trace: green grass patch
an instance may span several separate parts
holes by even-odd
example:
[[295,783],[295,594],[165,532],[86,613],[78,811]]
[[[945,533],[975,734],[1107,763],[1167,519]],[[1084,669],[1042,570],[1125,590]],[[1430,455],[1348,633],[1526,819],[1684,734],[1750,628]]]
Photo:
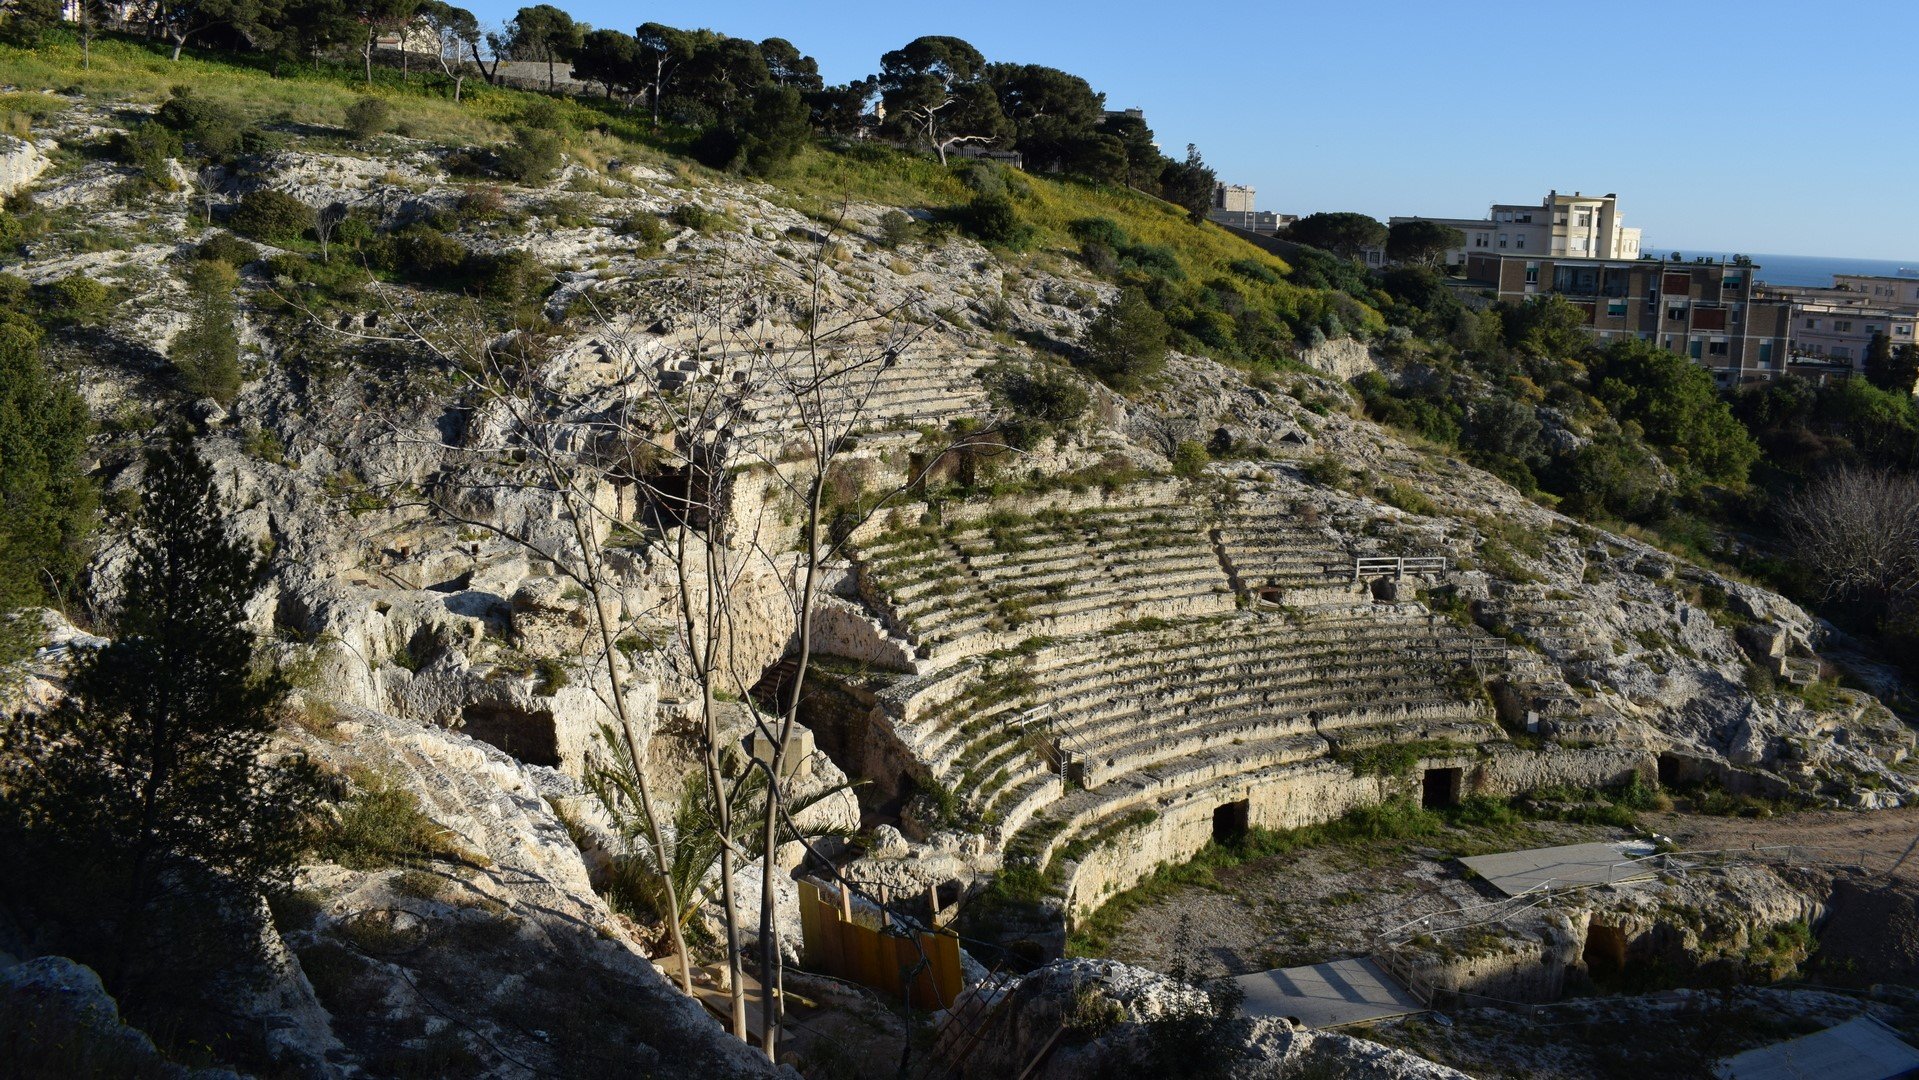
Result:
[[453,831],[440,825],[425,813],[414,794],[387,776],[369,771],[357,771],[350,777],[354,790],[337,808],[337,817],[319,830],[312,849],[316,857],[354,870],[369,871],[398,866],[417,867],[437,860],[484,866],[487,858],[466,848]]

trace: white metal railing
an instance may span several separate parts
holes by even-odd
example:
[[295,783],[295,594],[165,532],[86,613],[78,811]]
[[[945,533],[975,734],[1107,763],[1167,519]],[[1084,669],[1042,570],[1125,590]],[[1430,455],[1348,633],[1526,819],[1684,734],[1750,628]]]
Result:
[[1424,557],[1356,557],[1353,561],[1353,581],[1358,582],[1364,577],[1391,574],[1396,578],[1403,577],[1408,573],[1439,573],[1447,570],[1449,563],[1445,557],[1428,556]]

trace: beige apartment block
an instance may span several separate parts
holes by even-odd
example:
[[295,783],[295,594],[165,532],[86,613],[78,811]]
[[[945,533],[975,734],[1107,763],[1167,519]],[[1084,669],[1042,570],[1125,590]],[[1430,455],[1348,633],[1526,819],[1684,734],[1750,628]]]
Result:
[[1845,367],[1861,372],[1873,337],[1883,333],[1895,348],[1919,342],[1919,280],[1855,275],[1835,275],[1833,287],[1770,286],[1762,283],[1755,295],[1789,304],[1792,331],[1791,354],[1795,362],[1824,362],[1843,372]]
[[[1444,263],[1451,268],[1463,266],[1469,254],[1521,254],[1552,257],[1635,259],[1640,258],[1641,230],[1622,225],[1616,195],[1586,196],[1578,192],[1568,195],[1553,191],[1538,204],[1494,204],[1486,219],[1392,217],[1389,224],[1425,219],[1460,230],[1464,236],[1464,245],[1448,252]],[[1382,248],[1366,252],[1368,265],[1383,265],[1386,257]]]
[[1919,312],[1919,277],[1854,275],[1834,275],[1834,289],[1846,291],[1865,298],[1872,303],[1887,310]]
[[1711,371],[1722,385],[1775,378],[1786,373],[1790,335],[1788,302],[1755,297],[1753,276],[1758,267],[1747,263],[1675,262],[1648,258],[1612,260],[1494,252],[1470,256],[1463,272],[1470,285],[1502,302],[1518,304],[1537,296],[1560,295],[1582,313],[1587,331],[1600,341],[1636,338],[1691,358]]

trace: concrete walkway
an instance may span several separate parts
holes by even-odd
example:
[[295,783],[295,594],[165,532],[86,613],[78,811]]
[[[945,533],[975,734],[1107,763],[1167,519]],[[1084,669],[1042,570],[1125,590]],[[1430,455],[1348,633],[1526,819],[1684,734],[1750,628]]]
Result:
[[1657,851],[1653,843],[1637,841],[1622,841],[1580,844],[1462,858],[1460,862],[1510,897],[1530,892],[1646,879],[1655,875],[1650,865],[1635,861]]
[[1317,965],[1265,971],[1238,977],[1234,981],[1246,992],[1242,1011],[1246,1016],[1288,1018],[1312,1028],[1329,1028],[1427,1011],[1425,1007],[1369,958],[1354,958]]

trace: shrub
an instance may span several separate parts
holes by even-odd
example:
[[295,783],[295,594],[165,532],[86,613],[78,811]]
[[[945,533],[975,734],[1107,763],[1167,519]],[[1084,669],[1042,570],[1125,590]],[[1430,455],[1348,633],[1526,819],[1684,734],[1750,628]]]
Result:
[[168,166],[169,160],[180,157],[183,151],[180,135],[164,125],[149,121],[134,126],[116,136],[113,145],[113,154],[136,172],[136,178],[150,189],[169,190],[176,185]]
[[1169,331],[1165,321],[1137,289],[1125,290],[1090,323],[1083,335],[1081,365],[1117,391],[1128,392],[1136,388],[1163,365],[1167,351]]
[[1080,380],[1065,371],[1050,366],[1027,370],[1002,362],[982,373],[993,405],[1007,414],[1000,426],[1002,437],[1007,444],[1021,450],[1031,450],[1049,435],[1061,440],[1076,430],[1090,403],[1090,396]]
[[683,228],[704,232],[711,228],[715,220],[715,215],[695,203],[688,202],[677,205],[668,215],[668,221]]
[[111,296],[110,290],[104,285],[81,274],[75,273],[52,283],[47,289],[47,303],[50,316],[56,321],[79,325],[90,325],[100,322],[107,313]]
[[985,244],[1018,249],[1030,242],[1035,230],[1021,221],[1017,210],[1010,198],[1001,194],[982,194],[974,197],[958,215],[959,224],[968,233]]
[[895,249],[911,240],[914,222],[910,216],[898,210],[889,210],[880,217],[878,223],[878,241],[884,248]]
[[345,109],[345,125],[349,132],[357,138],[367,138],[387,130],[391,124],[392,110],[388,102],[381,98],[370,96],[361,96]]
[[1205,445],[1193,440],[1182,440],[1177,446],[1172,456],[1172,467],[1175,474],[1185,478],[1194,478],[1202,474],[1206,464],[1211,460]]
[[256,246],[229,233],[221,232],[212,235],[201,242],[195,250],[195,258],[204,261],[221,262],[236,268],[257,261],[260,252]]
[[474,258],[473,267],[475,285],[482,298],[506,304],[518,304],[537,301],[550,274],[549,270],[529,253],[522,251],[506,251]]
[[505,197],[498,187],[490,185],[478,185],[465,188],[454,204],[455,217],[462,223],[470,223],[494,220],[502,216],[505,210]]
[[1089,217],[1077,219],[1069,224],[1068,228],[1071,235],[1083,244],[1102,244],[1117,251],[1131,243],[1131,239],[1118,224],[1106,217]]
[[245,146],[249,130],[243,116],[229,105],[202,97],[188,87],[177,85],[155,115],[159,123],[180,133],[193,144],[202,155],[212,159],[225,158],[240,152]]
[[1243,258],[1228,263],[1228,269],[1235,273],[1252,280],[1275,285],[1281,280],[1278,274],[1267,266],[1253,259]]
[[248,193],[242,197],[227,223],[235,231],[269,243],[282,244],[299,239],[315,225],[314,209],[298,198],[284,192],[262,188]]
[[230,406],[238,394],[243,379],[239,363],[239,343],[234,318],[233,292],[238,278],[232,266],[220,261],[195,261],[187,273],[189,326],[173,341],[170,358],[180,373],[184,386],[195,398],[211,398],[225,406]]
[[1350,469],[1339,458],[1329,453],[1322,453],[1302,467],[1301,471],[1306,478],[1317,484],[1327,487],[1342,487],[1351,475]]
[[12,273],[0,272],[0,312],[20,312],[26,310],[31,300],[33,286],[24,278]]
[[357,789],[340,807],[337,820],[322,832],[315,845],[315,855],[349,869],[368,871],[394,866],[415,865],[438,858],[461,859],[467,856],[450,831],[426,816],[414,794],[387,778],[371,774],[354,776]]
[[645,212],[637,212],[622,220],[616,227],[617,233],[632,240],[636,253],[649,256],[659,251],[667,237],[666,229],[658,216]]
[[431,280],[445,279],[459,272],[468,257],[467,249],[455,239],[428,225],[415,223],[395,234],[394,241],[395,257],[400,267],[411,276]]
[[547,180],[561,165],[563,157],[561,138],[553,131],[527,127],[518,127],[513,130],[512,141],[495,150],[494,157],[495,168],[502,175],[521,184],[535,184]]

